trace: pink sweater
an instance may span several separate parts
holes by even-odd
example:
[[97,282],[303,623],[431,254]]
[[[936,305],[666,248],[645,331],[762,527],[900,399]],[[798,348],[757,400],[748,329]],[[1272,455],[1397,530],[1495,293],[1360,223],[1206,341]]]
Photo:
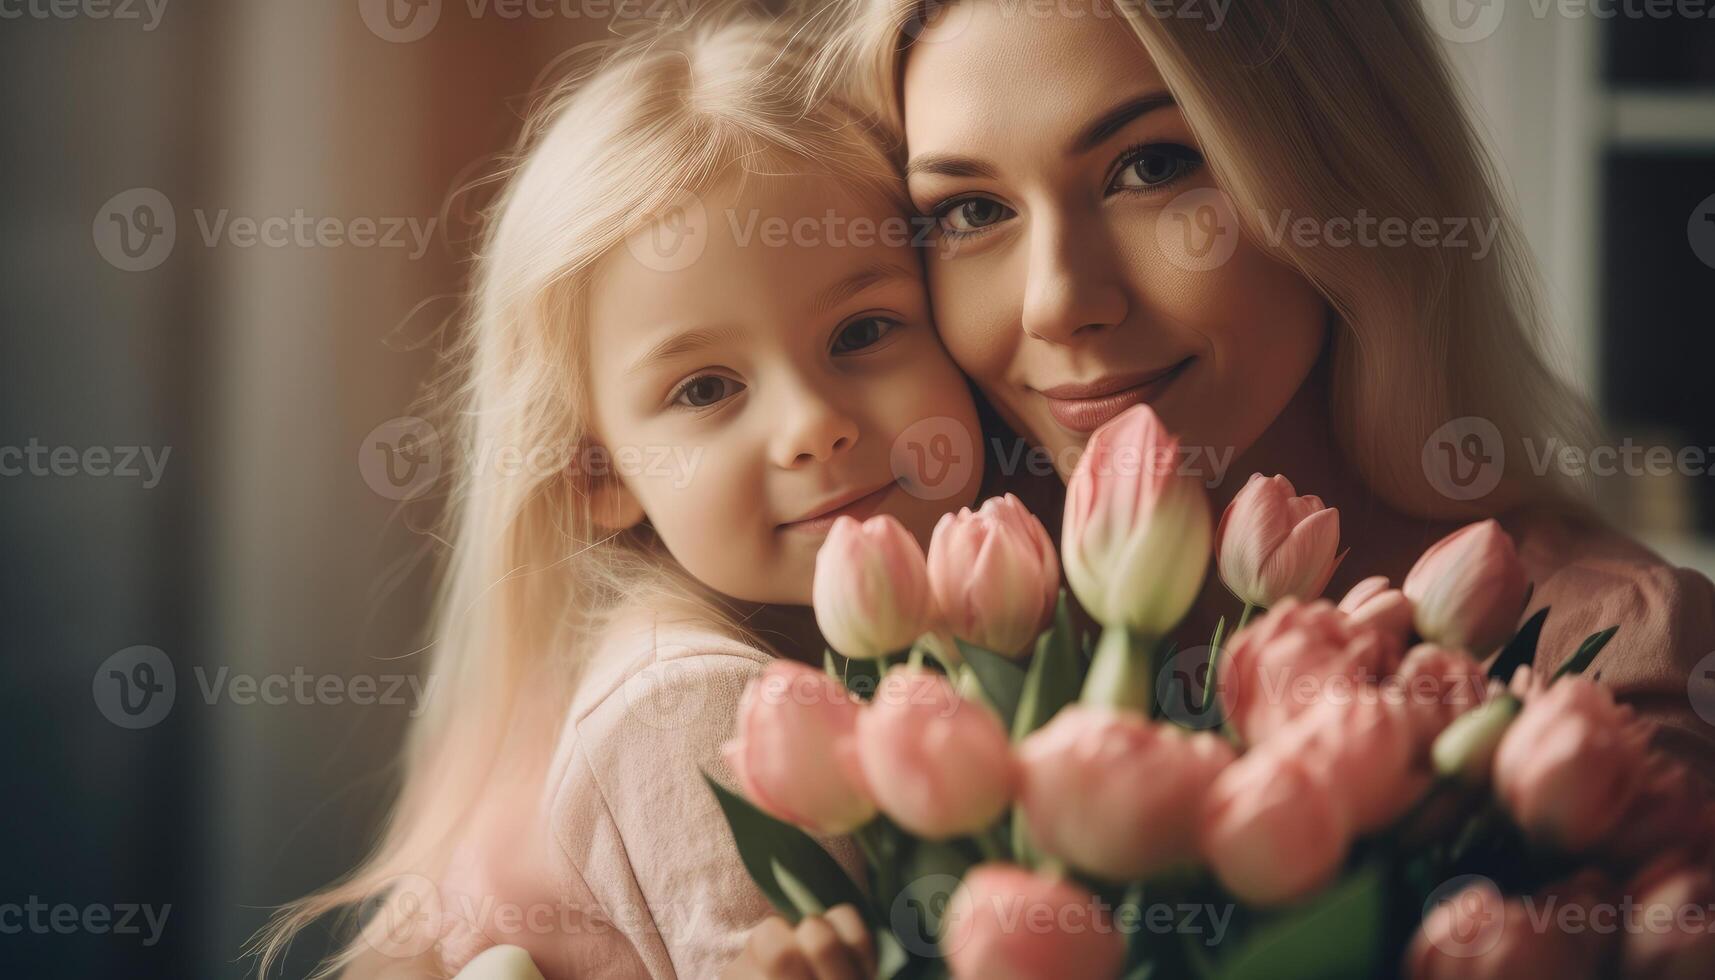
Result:
[[[749,929],[772,911],[743,866],[703,772],[735,785],[718,749],[732,733],[740,695],[771,659],[769,654],[706,630],[640,612],[617,621],[606,631],[574,696],[543,791],[536,804],[495,812],[473,831],[441,882],[442,958],[449,975],[491,944],[524,946],[547,980],[713,978],[741,949]],[[862,862],[848,839],[822,841],[861,886]]]

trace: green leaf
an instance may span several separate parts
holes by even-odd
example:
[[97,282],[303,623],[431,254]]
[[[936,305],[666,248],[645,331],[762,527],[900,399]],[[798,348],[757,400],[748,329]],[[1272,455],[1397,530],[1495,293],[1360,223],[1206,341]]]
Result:
[[1519,667],[1533,662],[1543,626],[1549,612],[1549,607],[1545,606],[1532,616],[1499,653],[1489,667],[1488,676],[1507,684]]
[[1306,906],[1284,912],[1251,933],[1237,950],[1218,961],[1218,980],[1331,980],[1335,978],[1367,978],[1382,973],[1386,878],[1382,864],[1370,864],[1325,891]]
[[1004,724],[1010,727],[1017,712],[1026,676],[1024,669],[1011,660],[993,651],[958,640],[957,645],[966,662],[975,674],[984,693],[999,714]]
[[1021,692],[1015,717],[1011,720],[1013,741],[1019,741],[1048,722],[1060,709],[1078,698],[1084,679],[1073,636],[1065,594],[1062,590],[1053,627],[1039,639]]
[[827,912],[827,907],[816,897],[814,893],[789,870],[781,864],[779,858],[772,858],[771,863],[774,876],[782,892],[802,916],[821,916]]
[[[737,794],[732,793],[705,773],[704,777],[720,805],[744,865],[754,881],[776,910],[793,924],[800,920],[801,903],[807,896],[825,909],[849,903],[861,911],[869,908],[864,896],[836,861],[816,841],[800,829],[768,815]],[[777,874],[777,868],[786,870],[789,884]]]
[[1617,625],[1591,635],[1583,642],[1577,652],[1557,669],[1551,681],[1558,680],[1561,676],[1569,674],[1575,675],[1583,673],[1594,659],[1619,630]]

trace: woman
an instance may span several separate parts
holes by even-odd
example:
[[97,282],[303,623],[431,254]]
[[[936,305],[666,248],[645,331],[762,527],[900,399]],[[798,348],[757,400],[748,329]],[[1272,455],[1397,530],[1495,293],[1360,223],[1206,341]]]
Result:
[[[1698,573],[1673,567],[1596,519],[1571,480],[1534,464],[1549,445],[1588,445],[1589,414],[1543,360],[1533,269],[1495,194],[1490,174],[1418,0],[1331,0],[1245,4],[1087,0],[877,1],[853,13],[841,62],[898,139],[911,200],[938,228],[926,260],[937,325],[950,352],[1012,426],[1047,452],[1064,479],[1090,430],[1144,400],[1197,452],[1184,463],[1207,475],[1213,505],[1223,507],[1252,472],[1280,473],[1339,508],[1348,554],[1327,591],[1336,597],[1365,575],[1384,574],[1397,585],[1424,548],[1464,522],[1496,516],[1515,539],[1535,586],[1529,611],[1551,605],[1537,666],[1552,669],[1596,628],[1621,627],[1591,670],[1660,728],[1659,744],[1707,778],[1715,774],[1715,732],[1693,705],[1715,706],[1715,682],[1694,667],[1715,649],[1715,586]],[[759,927],[738,973],[766,964],[775,975],[844,976],[852,961],[829,952],[828,930],[814,925],[815,959],[781,922]],[[1233,602],[1212,576],[1185,630],[1202,638]]]

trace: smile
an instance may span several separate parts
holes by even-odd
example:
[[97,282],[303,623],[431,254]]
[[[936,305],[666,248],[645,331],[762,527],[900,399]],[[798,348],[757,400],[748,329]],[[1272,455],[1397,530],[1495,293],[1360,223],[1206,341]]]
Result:
[[1170,385],[1194,362],[1195,357],[1190,357],[1168,368],[1145,373],[1099,379],[1093,382],[1063,385],[1037,390],[1047,403],[1050,414],[1060,425],[1074,432],[1088,434],[1134,405],[1153,402],[1159,399]]
[[817,507],[807,516],[779,525],[782,531],[825,534],[840,516],[848,516],[861,521],[875,514],[879,509],[881,504],[897,484],[897,480],[892,480],[872,490],[845,494]]

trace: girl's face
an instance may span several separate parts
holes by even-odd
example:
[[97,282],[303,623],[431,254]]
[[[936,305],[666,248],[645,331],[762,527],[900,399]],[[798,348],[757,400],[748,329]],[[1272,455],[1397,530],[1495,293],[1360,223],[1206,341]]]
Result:
[[1011,423],[1051,453],[1064,478],[1091,430],[1136,403],[1149,402],[1186,445],[1242,454],[1280,413],[1315,363],[1325,331],[1326,305],[1308,282],[1245,239],[1212,179],[1198,145],[1150,58],[1118,12],[1093,0],[1063,1],[1052,13],[979,0],[962,0],[918,39],[907,60],[903,82],[909,193],[916,208],[938,220],[939,247],[929,250],[928,274],[936,321],[949,352]]
[[934,334],[920,268],[904,217],[828,178],[749,176],[641,229],[597,267],[588,306],[594,430],[619,479],[601,483],[596,507],[617,527],[647,518],[675,558],[697,579],[729,597],[756,602],[808,604],[815,555],[836,515],[892,514],[925,543],[942,513],[972,503],[982,476],[972,393]]

